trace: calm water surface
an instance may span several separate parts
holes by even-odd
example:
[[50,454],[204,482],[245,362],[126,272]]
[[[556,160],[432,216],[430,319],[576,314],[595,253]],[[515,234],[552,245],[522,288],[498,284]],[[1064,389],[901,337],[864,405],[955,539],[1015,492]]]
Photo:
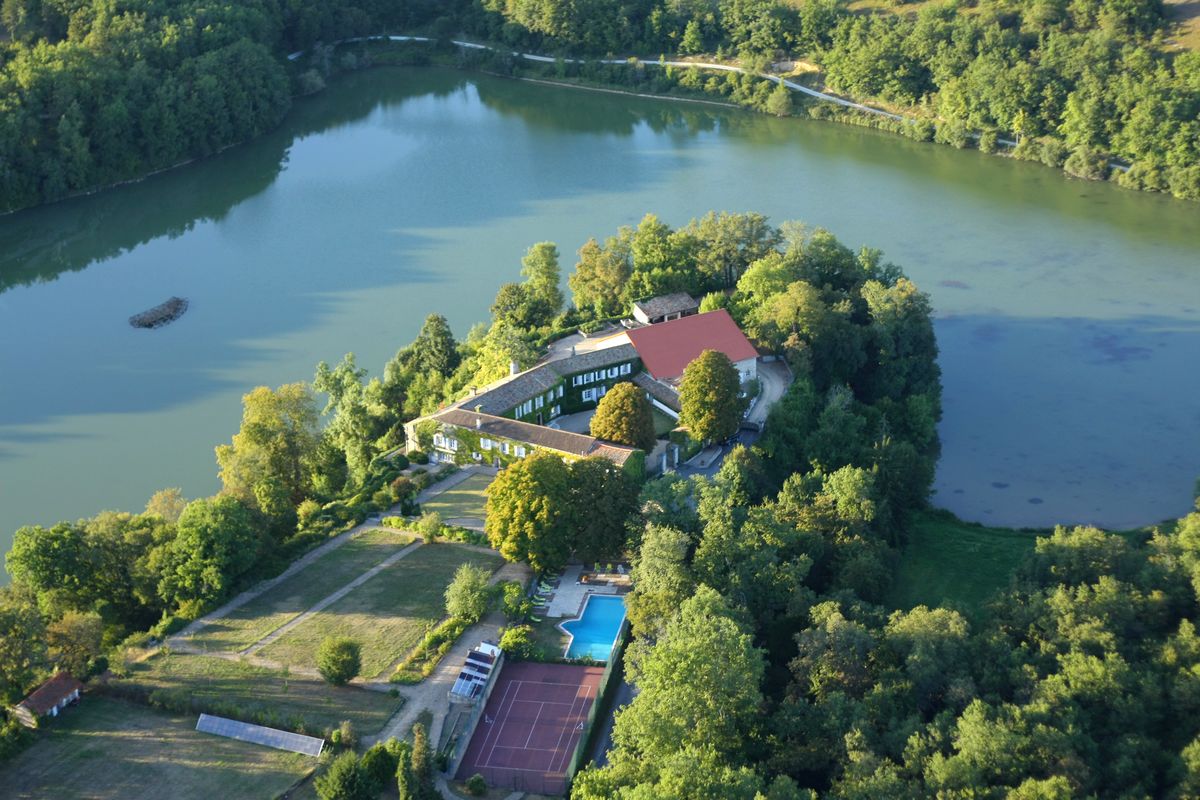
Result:
[[[935,502],[971,520],[1026,525],[1090,521],[1120,528],[1186,512],[1200,459],[1200,206],[1068,180],[1053,171],[831,124],[775,119],[729,110],[557,89],[440,70],[397,69],[355,74],[299,105],[282,130],[209,161],[80,200],[0,218],[0,548],[19,525],[89,515],[105,508],[140,509],[153,490],[178,484],[191,497],[213,492],[218,485],[212,447],[237,430],[241,394],[256,385],[310,379],[316,362],[354,351],[373,372],[414,335],[427,312],[444,312],[459,335],[485,316],[496,287],[518,276],[520,256],[531,242],[554,239],[569,271],[577,247],[653,211],[676,226],[711,209],[754,210],[829,228],[847,244],[878,246],[934,297],[945,387],[944,450]],[[173,295],[191,299],[187,316],[159,331],[133,330],[126,318]]]

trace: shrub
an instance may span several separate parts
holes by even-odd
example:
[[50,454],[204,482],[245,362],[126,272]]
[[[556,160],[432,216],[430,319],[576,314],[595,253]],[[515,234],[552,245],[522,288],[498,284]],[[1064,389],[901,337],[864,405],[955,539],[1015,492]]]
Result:
[[1085,146],[1080,146],[1074,149],[1063,165],[1063,170],[1074,177],[1091,180],[1102,180],[1108,176],[1108,158],[1103,154]]
[[297,509],[297,518],[299,527],[304,528],[309,526],[313,521],[322,511],[321,505],[314,500],[310,498],[301,502]]
[[360,769],[367,782],[371,796],[375,797],[385,789],[394,777],[398,766],[398,760],[395,748],[389,748],[384,742],[378,742],[363,754],[360,763]]
[[501,636],[499,644],[502,651],[515,660],[526,660],[532,658],[536,653],[536,645],[534,639],[532,626],[527,625],[520,625],[505,629]]
[[333,744],[346,749],[352,749],[357,745],[358,739],[352,724],[349,720],[343,720],[337,728],[330,731],[327,737]]
[[336,758],[325,772],[317,777],[314,782],[317,795],[322,800],[364,800],[371,796],[369,781],[360,767],[358,760],[352,752],[347,751]]
[[442,531],[442,520],[440,514],[436,512],[430,512],[421,516],[415,526],[415,530],[423,539],[428,544],[435,542],[438,536]]
[[429,457],[424,451],[415,451],[408,454],[411,462],[416,464],[425,465],[429,463]]
[[326,84],[323,78],[317,70],[310,69],[298,75],[296,81],[298,93],[302,95],[314,94],[323,90]]
[[511,623],[523,620],[530,611],[532,604],[526,595],[523,586],[517,581],[506,581],[498,586],[504,614]]
[[486,794],[487,790],[487,785],[485,780],[481,774],[476,773],[467,780],[465,785],[468,792],[475,796],[482,796]]
[[994,153],[998,147],[998,136],[996,130],[984,130],[980,135],[978,141],[978,149],[984,153]]
[[461,564],[457,570],[452,581],[445,591],[445,603],[447,614],[452,617],[458,617],[472,624],[479,621],[487,613],[491,598],[488,586],[490,572],[486,569],[469,564]]
[[357,676],[361,667],[361,649],[359,644],[351,639],[342,637],[327,637],[321,644],[317,653],[317,664],[319,672],[326,681],[337,686],[344,685]]

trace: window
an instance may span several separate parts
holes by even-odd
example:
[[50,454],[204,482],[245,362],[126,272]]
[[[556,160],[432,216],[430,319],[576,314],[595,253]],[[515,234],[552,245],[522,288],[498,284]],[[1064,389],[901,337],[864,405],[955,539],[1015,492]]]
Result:
[[546,401],[552,401],[555,396],[555,391],[556,390],[552,389],[546,393],[545,398]]
[[558,405],[554,405],[550,410],[550,416],[552,419],[556,417],[561,414],[561,407]]
[[510,453],[510,444],[506,441],[501,444],[501,451],[506,455]]
[[480,445],[483,451],[488,451],[492,449],[492,440],[485,438],[480,438]]
[[[572,379],[572,385],[575,387],[579,386],[582,382],[582,375],[575,375]],[[561,393],[561,386],[560,391]]]
[[445,446],[445,438],[442,433],[439,432],[434,434],[433,438],[433,442],[434,446],[441,447]]
[[560,384],[557,388],[556,397],[558,398],[562,398],[564,393],[564,385]]
[[596,389],[587,389],[582,392],[582,400],[586,402],[594,401],[596,398]]
[[477,462],[482,460],[482,455],[478,452],[472,452],[472,458]]
[[459,448],[459,441],[453,438],[449,438],[446,440],[448,446],[450,450],[456,452]]
[[535,406],[536,409],[540,409],[544,407],[545,399],[543,396],[539,395],[536,399]]
[[620,366],[619,371],[619,375],[627,375],[631,373],[632,369],[632,365],[627,363]]
[[524,457],[526,454],[526,448],[521,445],[516,445],[514,449],[516,457]]
[[608,370],[607,377],[610,378],[614,378],[618,376],[619,372],[619,368],[614,366]]

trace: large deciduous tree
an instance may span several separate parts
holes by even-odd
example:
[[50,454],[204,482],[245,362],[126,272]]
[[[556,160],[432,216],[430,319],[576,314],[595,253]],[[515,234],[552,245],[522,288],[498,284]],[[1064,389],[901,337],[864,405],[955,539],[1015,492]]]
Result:
[[243,416],[240,431],[233,436],[231,444],[217,446],[216,451],[224,491],[275,519],[286,519],[311,490],[310,462],[316,452],[320,438],[315,400],[309,387],[301,382],[282,386],[275,390],[265,387],[258,387],[243,397]]
[[44,622],[32,598],[27,594],[9,587],[0,587],[0,699],[9,704],[21,698],[45,665]]
[[652,410],[643,390],[628,382],[621,382],[612,387],[600,401],[590,423],[590,433],[597,438],[639,448],[649,453],[654,447],[656,440]]
[[223,598],[233,586],[235,580],[254,566],[262,550],[262,538],[256,529],[252,513],[234,497],[225,496],[211,499],[199,499],[188,504],[178,521],[176,537],[169,547],[158,590],[166,602],[179,604],[192,603],[203,606]]
[[526,561],[537,572],[557,569],[565,563],[573,549],[570,506],[571,483],[569,468],[562,460],[553,454],[536,451],[528,457],[511,465],[499,473],[487,489],[485,530],[492,545],[509,561]]
[[525,286],[530,295],[541,303],[551,316],[558,313],[562,307],[564,298],[560,288],[561,276],[558,250],[555,243],[546,241],[532,245],[523,258],[521,274],[526,278]]
[[705,442],[724,439],[737,433],[746,402],[740,395],[740,381],[737,369],[725,354],[714,350],[706,350],[685,368],[680,384],[679,396],[681,405],[680,424],[688,428],[693,438]]
[[603,457],[592,457],[577,461],[570,465],[571,490],[570,501],[575,556],[585,562],[619,557],[626,546],[627,523],[637,510],[638,483],[625,471]]

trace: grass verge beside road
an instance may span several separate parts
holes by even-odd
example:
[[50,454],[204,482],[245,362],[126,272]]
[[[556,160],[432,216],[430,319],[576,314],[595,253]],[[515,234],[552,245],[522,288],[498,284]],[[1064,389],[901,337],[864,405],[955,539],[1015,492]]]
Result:
[[1051,532],[996,528],[965,522],[944,511],[929,511],[915,515],[912,522],[909,541],[902,551],[893,586],[886,600],[887,606],[905,610],[922,604],[932,607],[943,603],[975,615],[993,594],[1008,587],[1011,576],[1026,555],[1033,550],[1036,538]]
[[88,695],[73,709],[51,722],[44,738],[0,767],[0,784],[6,797],[37,798],[91,798],[98,800],[154,800],[168,796],[174,800],[206,800],[248,797],[271,798],[279,795],[317,765],[317,759],[193,731],[196,717],[168,714],[110,698]]
[[114,682],[113,691],[131,695],[157,706],[196,713],[205,712],[285,729],[319,735],[339,725],[342,720],[349,720],[359,734],[374,734],[404,704],[402,699],[356,687],[334,687],[317,678],[300,677],[238,661],[209,656],[163,653],[127,667],[128,677]]
[[361,585],[340,600],[309,618],[260,651],[258,655],[290,666],[315,667],[315,652],[327,636],[346,636],[360,643],[362,650],[362,677],[387,677],[387,669],[416,646],[428,630],[444,617],[444,592],[458,567],[465,562],[495,570],[502,563],[499,555],[457,545],[438,543],[421,547]]
[[363,532],[266,592],[201,630],[191,641],[196,646],[214,652],[238,652],[253,644],[414,540],[413,534],[380,529]]

